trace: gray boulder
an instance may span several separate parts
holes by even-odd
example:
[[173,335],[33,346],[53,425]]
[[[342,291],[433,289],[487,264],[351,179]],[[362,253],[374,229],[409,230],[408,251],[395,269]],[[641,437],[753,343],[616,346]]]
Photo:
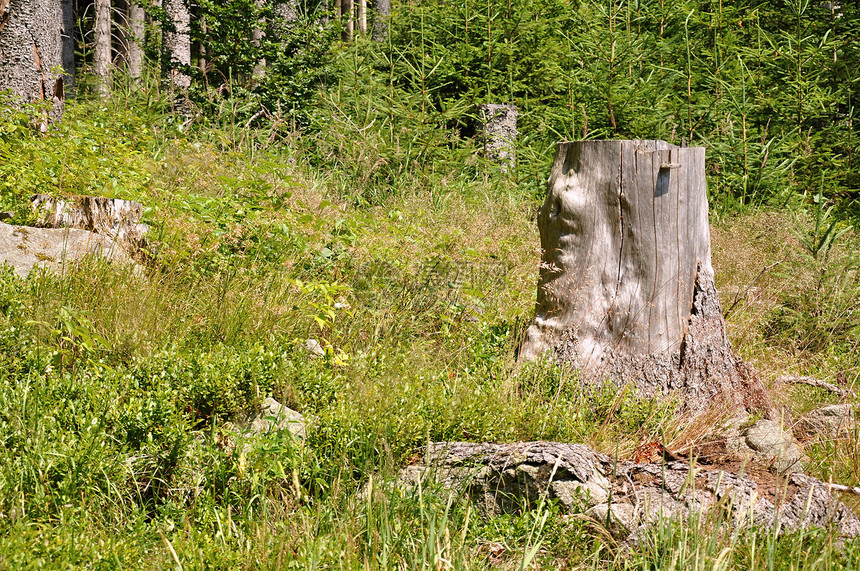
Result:
[[279,403],[275,399],[268,397],[259,406],[236,414],[231,419],[231,423],[236,431],[246,436],[252,436],[258,434],[263,434],[275,431],[287,430],[296,437],[302,439],[306,438],[306,426],[304,418],[301,414]]
[[729,453],[771,468],[780,473],[802,472],[805,458],[799,445],[795,442],[791,431],[783,428],[782,424],[777,421],[762,419],[748,427],[731,431],[727,437],[726,444]]
[[304,348],[310,358],[314,359],[326,356],[325,355],[325,350],[322,346],[317,340],[313,339],[307,339],[304,345]]
[[855,425],[855,412],[853,404],[833,404],[816,409],[808,413],[798,421],[798,427],[810,434],[825,438],[830,438],[842,436],[851,431]]

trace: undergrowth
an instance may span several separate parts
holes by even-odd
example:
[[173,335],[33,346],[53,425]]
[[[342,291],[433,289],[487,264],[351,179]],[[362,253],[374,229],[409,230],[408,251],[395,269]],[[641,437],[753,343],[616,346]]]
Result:
[[[432,440],[583,442],[608,455],[626,459],[642,441],[689,443],[702,437],[708,428],[689,425],[673,399],[642,399],[626,388],[583,389],[572,371],[547,363],[515,364],[515,353],[533,309],[539,248],[534,218],[539,199],[520,190],[498,192],[511,182],[442,146],[413,148],[372,140],[373,130],[358,144],[335,93],[330,94],[331,130],[315,140],[341,164],[329,171],[318,171],[295,140],[267,141],[250,128],[228,131],[209,125],[189,131],[163,111],[156,95],[69,105],[63,123],[43,137],[28,128],[28,114],[4,108],[0,136],[8,152],[0,164],[0,205],[24,220],[29,193],[96,194],[141,200],[151,229],[147,254],[139,267],[122,269],[91,258],[59,275],[36,272],[24,279],[4,268],[0,282],[0,567],[207,568],[597,568],[601,569],[828,568],[858,565],[854,544],[837,545],[826,529],[779,536],[771,528],[729,533],[723,521],[670,522],[652,529],[635,548],[617,544],[599,522],[564,514],[550,501],[491,519],[473,512],[467,501],[435,488],[409,492],[386,484]],[[787,406],[829,397],[777,385],[782,373],[812,374],[854,386],[859,377],[857,235],[820,194],[817,202],[793,204],[791,212],[756,211],[722,220],[714,228],[715,263],[732,339]],[[270,396],[304,414],[310,424],[304,445],[284,433],[246,441],[225,427],[228,417]],[[807,446],[817,476],[857,484],[857,432]],[[321,357],[308,352],[308,339],[320,343]],[[401,192],[382,192],[395,179]]]

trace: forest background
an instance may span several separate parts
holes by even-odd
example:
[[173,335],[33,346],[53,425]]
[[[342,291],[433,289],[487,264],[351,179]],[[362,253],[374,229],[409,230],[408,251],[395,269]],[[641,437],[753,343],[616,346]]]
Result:
[[[824,567],[857,564],[859,550],[835,547],[828,531],[780,537],[772,528],[729,535],[718,519],[660,526],[637,553],[624,553],[599,522],[561,518],[553,504],[498,518],[480,519],[442,490],[365,497],[357,491],[374,475],[384,481],[433,440],[502,441],[544,439],[583,442],[622,458],[647,440],[684,444],[708,436],[708,427],[686,425],[673,401],[642,401],[626,390],[591,393],[577,387],[574,373],[545,364],[515,367],[514,352],[533,308],[539,250],[534,222],[557,141],[587,138],[653,138],[706,147],[715,261],[732,338],[785,404],[797,413],[834,397],[816,389],[780,387],[775,379],[786,373],[809,374],[854,386],[860,376],[860,288],[857,225],[860,220],[860,181],[855,102],[860,92],[860,9],[854,3],[801,0],[547,0],[395,2],[387,17],[371,12],[366,32],[324,3],[276,4],[203,0],[190,7],[191,61],[177,66],[160,41],[172,28],[164,6],[146,5],[145,66],[131,75],[124,57],[129,6],[115,7],[109,74],[94,64],[95,3],[75,2],[75,78],[63,120],[43,134],[31,128],[41,110],[4,104],[0,121],[0,208],[27,222],[33,191],[67,195],[93,194],[140,200],[152,229],[146,281],[96,262],[61,277],[37,273],[22,281],[7,271],[0,281],[1,440],[0,561],[9,566],[386,568],[581,567]],[[268,395],[314,419],[305,446],[278,434],[238,446],[222,421]],[[483,158],[477,104],[512,103],[519,109],[516,169],[506,170]],[[858,430],[843,439],[807,442],[813,474],[845,484],[860,484]],[[306,340],[318,340],[325,357],[309,359]],[[178,73],[191,78],[187,87],[171,81]]]

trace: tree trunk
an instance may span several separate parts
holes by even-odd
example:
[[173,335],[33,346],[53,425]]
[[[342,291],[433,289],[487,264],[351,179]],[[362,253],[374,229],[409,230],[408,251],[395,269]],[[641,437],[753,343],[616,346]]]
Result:
[[366,34],[367,30],[367,0],[357,0],[357,15],[359,32],[362,34]]
[[[258,25],[253,28],[251,42],[253,46],[259,50],[261,46],[264,35],[263,30],[264,22],[262,18],[258,18]],[[260,57],[255,64],[252,74],[252,79],[255,83],[260,81],[265,77],[266,63],[265,58]],[[265,5],[265,0],[255,0],[254,3],[258,13]]]
[[543,253],[535,319],[528,330],[518,358],[535,359],[545,353],[580,370],[582,382],[599,384],[608,381],[618,384],[634,383],[645,398],[680,390],[687,407],[696,412],[719,400],[732,407],[773,410],[764,388],[750,368],[734,357],[725,329],[712,270],[706,189],[704,148],[680,148],[662,141],[582,141],[559,144],[548,185],[548,194],[538,218]]
[[344,29],[342,39],[345,41],[351,41],[353,38],[354,27],[353,8],[352,0],[340,0],[341,6],[341,14],[345,19]]
[[131,78],[137,80],[142,76],[143,64],[144,59],[143,55],[144,29],[145,12],[139,0],[132,0],[129,5],[128,20],[128,39],[127,70]]
[[[41,101],[50,102],[50,107],[47,111],[48,118],[58,122],[62,116],[64,97],[64,86],[62,70],[62,8],[59,0],[0,0],[0,90],[9,90],[16,99],[26,102]],[[40,122],[42,130],[47,130],[48,120]]]
[[98,82],[96,89],[100,96],[105,97],[109,95],[111,87],[112,51],[111,0],[95,0],[94,46],[93,63],[94,73]]
[[114,0],[114,7],[113,11],[114,21],[114,34],[116,41],[114,45],[115,54],[113,63],[115,67],[123,66],[127,71],[130,39],[129,22],[130,8],[128,0]]
[[376,41],[380,42],[385,40],[388,30],[388,19],[390,15],[390,0],[374,0],[373,29],[372,37]]
[[185,0],[163,0],[163,7],[167,21],[163,31],[163,48],[168,65],[168,69],[164,70],[165,75],[169,81],[171,88],[177,89],[180,93],[180,97],[186,93],[192,81],[188,72],[191,61],[190,21],[190,11]]
[[198,54],[198,69],[205,82],[207,71],[207,58],[206,41],[208,29],[205,18],[201,15],[199,24],[200,28],[200,40],[197,46]]
[[64,90],[69,97],[74,97],[75,87],[75,42],[76,32],[74,0],[61,0],[62,22],[62,52],[61,59],[64,72]]
[[297,0],[288,0],[275,5],[275,13],[281,21],[280,23],[284,23],[291,24],[297,21],[298,17],[298,7],[296,4]]

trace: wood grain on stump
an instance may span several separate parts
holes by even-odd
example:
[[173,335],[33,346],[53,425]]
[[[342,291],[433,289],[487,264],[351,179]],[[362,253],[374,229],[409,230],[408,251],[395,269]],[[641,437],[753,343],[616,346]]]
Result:
[[538,217],[543,255],[535,316],[519,353],[520,360],[531,360],[547,354],[580,370],[583,382],[635,383],[643,397],[680,391],[688,408],[698,411],[718,398],[732,406],[771,410],[771,403],[755,374],[734,356],[725,329],[711,263],[704,147],[677,147],[661,140],[559,142],[548,185],[548,193]]

